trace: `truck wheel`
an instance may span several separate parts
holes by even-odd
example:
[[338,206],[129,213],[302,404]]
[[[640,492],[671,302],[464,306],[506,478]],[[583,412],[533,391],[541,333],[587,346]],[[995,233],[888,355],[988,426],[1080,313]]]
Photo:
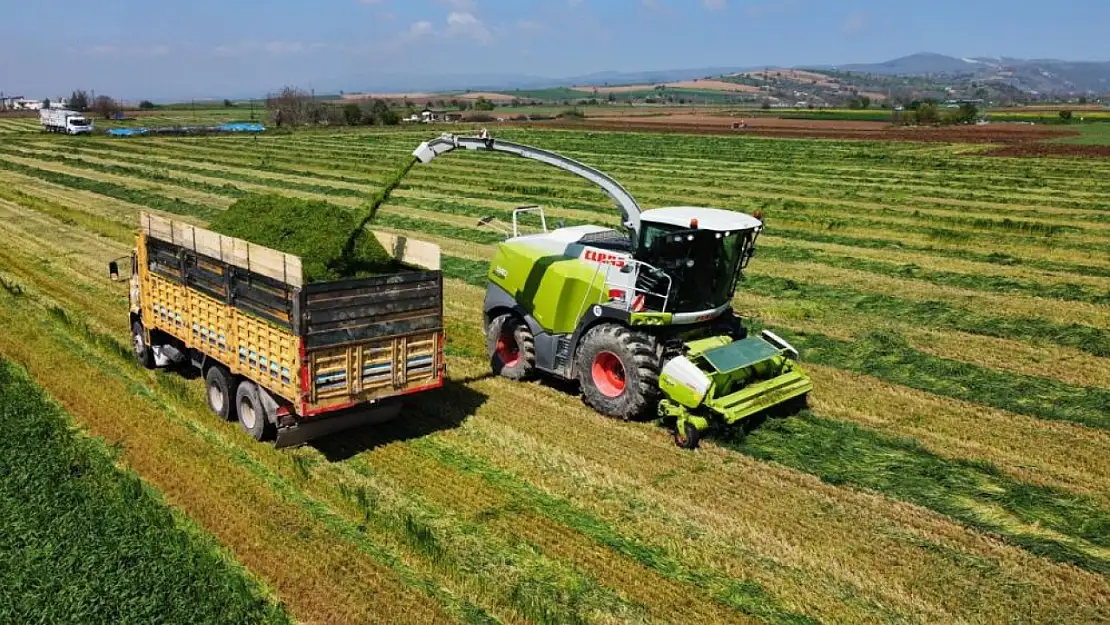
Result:
[[139,321],[135,321],[131,327],[132,343],[133,351],[138,361],[144,368],[151,369],[155,369],[155,364],[153,352],[151,348],[147,343],[142,325]]
[[206,387],[206,395],[208,406],[215,414],[227,420],[235,419],[235,402],[237,387],[237,380],[225,369],[217,364],[209,367],[205,375]]
[[256,441],[263,441],[270,437],[273,427],[268,421],[259,395],[260,391],[255,383],[248,381],[242,381],[238,386],[235,396],[235,409],[240,424],[246,432],[250,434]]
[[487,349],[493,373],[509,379],[518,380],[526,379],[534,373],[536,360],[534,338],[527,324],[517,316],[510,314],[503,314],[493,319],[487,330]]
[[587,332],[578,348],[576,365],[580,384],[586,403],[602,414],[616,418],[629,419],[644,415],[653,407],[658,395],[659,362],[654,347],[654,342],[650,337],[633,332],[623,326],[608,324],[593,328]]

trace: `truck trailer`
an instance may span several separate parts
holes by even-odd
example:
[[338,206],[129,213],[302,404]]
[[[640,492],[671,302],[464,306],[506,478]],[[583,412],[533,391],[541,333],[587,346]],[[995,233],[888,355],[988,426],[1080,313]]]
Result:
[[[405,396],[441,388],[446,372],[444,353],[443,288],[439,246],[385,233],[373,233],[403,269],[392,274],[322,282],[305,282],[299,257],[143,211],[131,262],[129,323],[135,357],[145,367],[193,368],[205,379],[207,405],[215,414],[238,423],[258,441],[275,438],[278,448],[293,445],[360,424],[384,421],[398,416]],[[108,266],[114,280],[119,278],[118,261]]]
[[40,112],[40,121],[44,132],[57,132],[72,135],[89,134],[93,132],[94,124],[92,120],[85,117],[80,113],[72,110],[53,108],[42,108]]

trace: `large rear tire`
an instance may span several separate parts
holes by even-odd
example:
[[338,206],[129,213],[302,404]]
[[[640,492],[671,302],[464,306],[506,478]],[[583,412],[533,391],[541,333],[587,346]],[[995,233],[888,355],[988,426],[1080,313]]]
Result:
[[487,330],[487,350],[493,374],[513,380],[522,380],[534,375],[536,359],[534,337],[527,324],[514,314],[502,314],[492,320]]
[[578,348],[576,365],[578,377],[585,402],[600,413],[614,418],[631,419],[645,416],[654,409],[658,396],[659,359],[655,349],[655,341],[649,336],[633,332],[624,326],[605,324],[591,329],[584,336]]
[[226,420],[235,420],[237,381],[226,369],[219,365],[211,365],[208,369],[205,376],[207,404],[212,412]]
[[258,386],[252,382],[244,380],[238,386],[235,397],[235,407],[239,422],[243,429],[257,441],[262,441],[271,437],[274,429],[267,419]]

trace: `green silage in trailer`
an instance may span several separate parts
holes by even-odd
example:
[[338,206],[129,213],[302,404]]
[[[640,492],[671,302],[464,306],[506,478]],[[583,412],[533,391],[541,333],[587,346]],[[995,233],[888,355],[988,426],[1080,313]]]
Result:
[[235,202],[229,209],[216,215],[208,224],[209,229],[225,235],[242,239],[300,257],[306,283],[396,272],[396,264],[388,253],[369,232],[361,229],[348,250],[349,237],[359,226],[358,216],[352,211],[321,201],[310,201],[273,194],[248,196]]

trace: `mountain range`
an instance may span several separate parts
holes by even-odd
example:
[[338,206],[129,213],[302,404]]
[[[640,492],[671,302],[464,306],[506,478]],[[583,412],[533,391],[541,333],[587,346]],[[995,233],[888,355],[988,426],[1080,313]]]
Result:
[[[977,81],[1002,85],[1028,93],[1051,94],[1110,93],[1110,62],[1080,62],[1052,59],[1021,59],[1017,58],[959,57],[923,52],[878,63],[863,63],[839,65],[799,65],[793,69],[833,70],[884,76],[917,76],[951,80],[957,82]],[[380,75],[360,88],[370,92],[443,91],[459,90],[494,91],[587,85],[652,84],[764,70],[764,66],[737,65],[633,72],[598,72],[584,75],[559,78],[514,74],[428,75]]]

